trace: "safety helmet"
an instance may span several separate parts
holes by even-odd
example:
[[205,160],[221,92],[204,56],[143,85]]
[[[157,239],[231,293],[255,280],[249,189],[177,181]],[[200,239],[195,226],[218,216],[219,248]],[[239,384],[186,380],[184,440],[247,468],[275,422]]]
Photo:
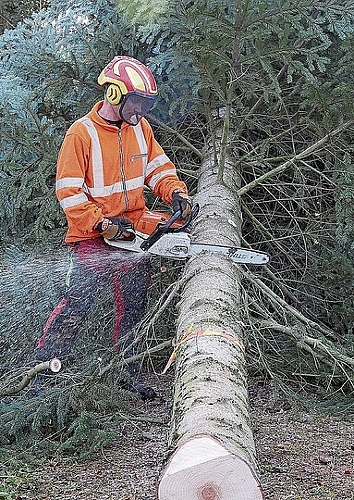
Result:
[[125,56],[116,56],[102,71],[98,78],[98,84],[102,86],[107,85],[105,93],[106,100],[112,105],[120,105],[119,113],[122,120],[132,125],[136,125],[142,117],[150,111],[158,95],[156,83],[154,77],[149,69],[139,61],[131,57]]

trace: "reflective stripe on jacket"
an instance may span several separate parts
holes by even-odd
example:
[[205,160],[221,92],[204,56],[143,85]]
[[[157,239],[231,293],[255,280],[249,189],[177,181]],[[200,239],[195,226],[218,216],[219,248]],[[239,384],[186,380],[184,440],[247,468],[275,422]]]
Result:
[[68,231],[66,237],[68,243],[95,237],[99,234],[93,227],[101,220],[102,216],[124,216],[136,225],[146,208],[143,187],[148,185],[166,204],[171,204],[172,192],[176,189],[182,189],[187,192],[186,185],[178,179],[175,167],[156,140],[150,125],[144,118],[137,125],[131,126],[123,123],[122,128],[118,129],[115,125],[108,124],[97,112],[102,105],[102,101],[95,105],[87,115],[73,123],[65,137],[58,157],[56,187],[57,196],[68,222]]

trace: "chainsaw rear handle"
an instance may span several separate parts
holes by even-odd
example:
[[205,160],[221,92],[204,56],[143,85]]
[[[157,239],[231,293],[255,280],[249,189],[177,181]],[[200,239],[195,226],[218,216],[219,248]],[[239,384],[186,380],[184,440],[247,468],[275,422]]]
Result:
[[182,212],[179,210],[173,214],[169,220],[165,223],[159,223],[156,228],[143,242],[139,247],[144,251],[148,250],[153,244],[160,239],[163,234],[175,232],[180,232],[187,228],[197,215],[199,211],[199,205],[197,204],[193,206],[193,207],[190,213],[187,217],[183,225],[176,228],[172,228],[173,223],[177,221],[181,216]]

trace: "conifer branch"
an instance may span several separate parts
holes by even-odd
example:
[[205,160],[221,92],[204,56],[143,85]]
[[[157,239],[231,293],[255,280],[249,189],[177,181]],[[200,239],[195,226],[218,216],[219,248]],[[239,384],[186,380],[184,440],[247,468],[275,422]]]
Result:
[[11,27],[11,29],[15,29],[16,26],[13,24],[11,22],[9,18],[4,16],[0,13],[0,18]]
[[[228,150],[230,142],[230,125],[232,106],[237,78],[237,68],[239,64],[240,50],[240,34],[241,28],[235,25],[234,30],[233,48],[231,65],[229,75],[229,82],[227,92],[227,96],[224,116],[224,120],[222,134],[220,149],[220,159],[218,169],[217,181],[219,184],[223,184],[223,180],[228,154]],[[244,10],[241,12],[242,18],[240,25],[244,22],[244,18],[247,12],[248,6],[245,6]]]
[[[288,252],[286,250],[283,246],[272,234],[251,212],[247,207],[248,206],[243,205],[242,208],[243,211],[263,236],[267,240],[272,242],[279,252],[283,254]],[[296,269],[297,265],[296,260],[291,257],[293,256],[288,256],[289,260],[294,266]]]
[[[248,165],[259,165],[260,161],[256,159],[247,161],[248,158],[256,157],[259,151],[262,151],[266,145],[279,142],[281,138],[286,136],[296,129],[297,125],[293,125],[293,126],[281,131],[279,134],[275,135],[270,139],[268,137],[255,146],[247,143],[247,146],[252,146],[251,150],[244,153],[241,157],[235,164],[235,168],[238,168],[240,164],[245,164],[246,160]],[[287,161],[290,155],[287,154],[283,156],[271,157],[262,159],[262,163],[278,163],[283,160]],[[239,135],[241,130],[239,126],[237,133],[235,135],[237,138]],[[251,115],[248,112],[247,116]]]
[[295,308],[290,305],[283,299],[272,290],[260,279],[256,277],[252,276],[252,274],[246,271],[241,269],[241,272],[246,276],[248,280],[259,288],[270,299],[274,302],[281,306],[284,310],[293,315],[293,316],[307,327],[314,329],[322,334],[335,339],[338,337],[337,333],[329,328],[327,328],[314,321],[311,320],[305,316],[299,311]]
[[230,104],[226,104],[225,110],[223,126],[221,142],[220,153],[220,157],[217,177],[217,181],[219,184],[223,184],[223,179],[227,157],[227,150],[229,142],[230,118]]
[[304,150],[294,156],[289,160],[254,180],[250,182],[238,190],[238,195],[241,196],[247,193],[254,188],[259,185],[279,174],[282,173],[290,167],[294,165],[298,160],[302,160],[314,152],[320,149],[332,138],[338,135],[349,128],[354,124],[354,119],[351,119],[327,134],[315,143],[311,145]]
[[169,126],[157,119],[157,118],[150,115],[147,115],[149,120],[150,121],[165,130],[179,138],[180,141],[184,144],[195,154],[202,160],[204,156],[203,153],[199,150],[189,141],[181,134],[175,129]]
[[14,395],[18,393],[28,386],[31,381],[40,373],[49,369],[54,372],[58,372],[60,370],[61,364],[59,360],[55,359],[50,359],[52,360],[42,362],[38,364],[26,372],[20,382],[13,386],[0,388],[0,398]]
[[[265,92],[253,105],[246,115],[247,116],[244,116],[236,132],[236,137],[240,137],[239,136],[243,130],[249,118],[255,114],[258,108],[262,105],[264,101],[264,98]],[[284,65],[283,66],[276,76],[276,80],[279,81],[281,77],[285,72],[287,67],[288,66]]]
[[296,341],[297,346],[304,350],[320,361],[333,369],[338,368],[343,372],[347,380],[353,388],[354,386],[354,382],[345,369],[344,365],[351,368],[349,369],[354,369],[354,358],[347,356],[336,349],[330,341],[312,337],[303,333],[295,327],[291,327],[279,324],[275,321],[257,321],[257,328],[265,328],[277,331]]

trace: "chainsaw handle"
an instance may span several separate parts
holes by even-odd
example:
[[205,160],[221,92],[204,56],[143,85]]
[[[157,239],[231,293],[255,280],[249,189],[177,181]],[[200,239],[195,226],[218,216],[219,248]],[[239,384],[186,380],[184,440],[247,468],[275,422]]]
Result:
[[172,228],[173,223],[177,221],[181,216],[182,213],[181,210],[176,211],[166,223],[162,224],[158,224],[156,228],[143,242],[139,247],[144,251],[148,250],[153,244],[160,239],[162,235],[168,232],[179,232],[188,227],[199,211],[199,206],[197,203],[192,209],[185,222],[183,225],[177,228]]
[[173,214],[167,222],[161,225],[163,228],[165,233],[174,223],[175,222],[181,217],[182,212],[180,209]]
[[[180,232],[187,228],[196,217],[198,215],[199,211],[199,204],[195,204],[192,208],[190,213],[187,217],[183,225],[180,226],[175,228],[171,228],[169,232]],[[179,211],[175,213],[179,213],[181,212],[179,209]]]

